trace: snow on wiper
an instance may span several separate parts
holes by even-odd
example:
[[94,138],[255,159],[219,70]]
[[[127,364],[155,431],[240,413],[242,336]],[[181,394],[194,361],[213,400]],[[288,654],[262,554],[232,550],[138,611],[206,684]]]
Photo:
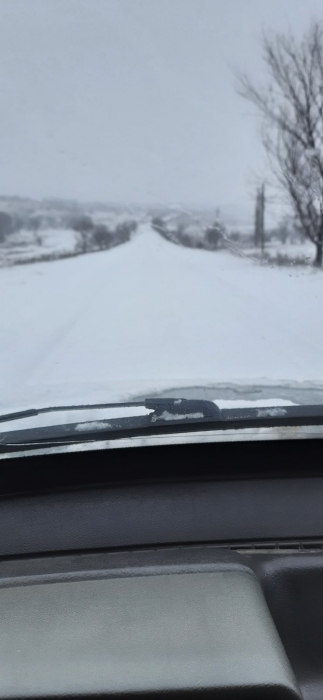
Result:
[[[279,406],[250,408],[220,409],[214,402],[205,400],[168,399],[158,399],[150,398],[140,402],[117,404],[101,404],[91,405],[96,408],[114,408],[144,407],[147,414],[99,420],[90,420],[58,425],[10,431],[0,435],[0,448],[2,452],[8,448],[16,449],[20,446],[51,445],[102,440],[111,440],[123,437],[132,437],[171,433],[183,433],[197,431],[288,426],[323,425],[323,405],[305,406]],[[74,410],[91,409],[90,405],[82,406],[63,407],[63,411]],[[62,406],[39,410],[39,412],[60,411]],[[15,420],[17,414],[7,414],[6,420]],[[36,415],[26,411],[25,416]]]

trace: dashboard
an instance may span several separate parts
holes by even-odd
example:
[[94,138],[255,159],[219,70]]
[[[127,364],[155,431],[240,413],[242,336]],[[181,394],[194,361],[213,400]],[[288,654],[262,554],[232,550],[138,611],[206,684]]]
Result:
[[0,479],[0,668],[0,697],[33,697],[173,695],[225,697],[322,698],[323,606],[323,480],[320,440],[162,446],[18,457],[2,461]]

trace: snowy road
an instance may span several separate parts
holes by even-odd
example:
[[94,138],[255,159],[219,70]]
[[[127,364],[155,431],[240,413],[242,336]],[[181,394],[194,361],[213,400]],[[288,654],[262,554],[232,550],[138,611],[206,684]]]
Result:
[[119,400],[128,396],[175,386],[200,385],[219,382],[246,382],[250,383],[316,381],[323,383],[323,273],[307,270],[273,269],[259,266],[225,252],[212,253],[179,247],[165,241],[148,227],[144,227],[132,241],[110,251],[50,263],[32,264],[0,270],[1,316],[0,341],[0,376],[1,409],[61,402]]

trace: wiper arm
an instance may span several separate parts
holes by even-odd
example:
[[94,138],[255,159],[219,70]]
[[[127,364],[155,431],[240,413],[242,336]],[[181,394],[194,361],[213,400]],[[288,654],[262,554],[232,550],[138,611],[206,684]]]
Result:
[[213,401],[203,400],[176,399],[168,398],[163,399],[153,398],[149,398],[144,401],[145,408],[154,410],[153,422],[158,419],[167,420],[171,419],[178,420],[202,420],[211,418],[220,420],[222,416],[221,411],[217,405]]
[[[289,426],[323,425],[323,405],[280,407],[265,407],[242,409],[220,409],[214,402],[203,400],[171,399],[158,399],[150,398],[143,401],[118,404],[100,404],[84,406],[72,406],[70,410],[96,408],[103,408],[140,406],[152,410],[148,415],[134,416],[74,423],[7,432],[0,434],[0,451],[15,450],[22,446],[26,449],[37,445],[63,445],[67,443],[86,442],[101,440],[111,440],[124,437],[143,437],[148,435],[204,431],[252,428],[252,429]],[[50,409],[40,409],[40,412],[59,410],[68,410],[67,406]]]

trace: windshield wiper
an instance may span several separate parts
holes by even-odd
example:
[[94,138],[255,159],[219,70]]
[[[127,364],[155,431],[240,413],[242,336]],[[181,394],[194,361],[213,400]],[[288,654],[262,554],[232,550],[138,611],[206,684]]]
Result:
[[0,421],[9,421],[44,413],[74,410],[133,407],[143,407],[150,410],[150,414],[106,419],[89,420],[45,427],[39,427],[0,433],[0,452],[23,447],[27,449],[39,445],[62,445],[66,443],[87,442],[101,440],[111,440],[124,437],[138,437],[156,434],[179,433],[197,431],[290,426],[323,425],[323,405],[305,406],[269,407],[230,409],[221,409],[211,401],[166,398],[162,399],[149,398],[141,402],[63,406],[35,409],[10,414],[0,417]]
[[115,408],[130,407],[140,407],[143,405],[142,401],[138,402],[110,403],[88,404],[83,404],[69,405],[45,407],[36,409],[28,409],[21,411],[0,415],[0,423],[10,421],[32,417],[42,414],[78,410],[109,409]]
[[31,417],[47,413],[99,409],[146,408],[147,414],[124,417],[104,419],[94,419],[89,418],[85,421],[80,420],[76,423],[70,423],[15,430],[0,433],[0,452],[10,446],[22,445],[26,447],[37,444],[60,444],[103,439],[112,439],[116,437],[143,435],[158,432],[161,425],[165,426],[165,432],[172,432],[173,426],[201,423],[204,421],[208,423],[221,420],[221,412],[214,402],[203,400],[171,399],[158,399],[150,398],[134,402],[65,405],[33,409],[0,415],[0,422],[8,422]]

